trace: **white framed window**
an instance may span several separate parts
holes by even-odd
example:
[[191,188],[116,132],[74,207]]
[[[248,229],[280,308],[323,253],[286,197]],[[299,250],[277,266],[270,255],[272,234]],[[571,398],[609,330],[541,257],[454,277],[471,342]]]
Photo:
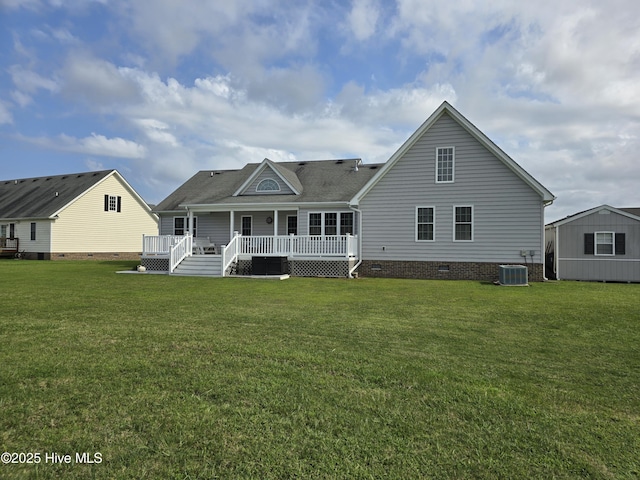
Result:
[[438,147],[436,150],[436,183],[454,183],[455,159],[455,147]]
[[241,234],[244,236],[251,236],[252,234],[252,216],[242,216],[241,219]]
[[435,241],[435,207],[416,207],[416,220],[415,241]]
[[595,255],[615,255],[614,242],[614,232],[595,232]]
[[267,178],[258,183],[256,187],[256,192],[276,192],[281,190],[279,183],[275,180],[271,178]]
[[454,206],[454,241],[473,241],[474,237],[474,210],[473,206],[467,205],[465,206]]
[[340,215],[340,232],[342,236],[347,234],[354,235],[354,216],[353,212],[341,212]]
[[122,196],[106,195],[105,193],[104,198],[104,212],[121,212]]
[[289,215],[291,216],[287,216],[287,235],[297,235],[298,231],[298,217],[295,215]]
[[[174,217],[173,227],[173,235],[182,236],[186,234],[189,230],[189,217]],[[192,236],[197,237],[197,217],[193,217],[193,227],[191,230]]]
[[354,221],[353,212],[309,212],[309,235],[320,235],[331,236],[353,234],[354,228]]

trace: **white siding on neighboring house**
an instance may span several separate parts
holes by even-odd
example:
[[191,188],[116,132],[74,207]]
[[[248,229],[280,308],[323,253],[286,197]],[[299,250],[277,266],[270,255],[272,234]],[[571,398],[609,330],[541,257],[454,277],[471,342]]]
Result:
[[[147,208],[115,175],[111,175],[102,182],[90,189],[61,211],[52,225],[52,242],[51,251],[56,253],[77,252],[137,252],[141,250],[143,234],[152,235],[157,234],[158,228],[156,220],[147,210]],[[105,211],[105,195],[120,197],[121,211]]]
[[[361,200],[360,209],[363,213],[363,259],[390,260],[479,262],[522,262],[521,250],[535,250],[534,262],[542,264],[543,205],[541,196],[445,112]],[[435,207],[435,240],[431,242],[416,242],[416,207]],[[455,147],[455,171],[452,183],[437,183],[436,178],[436,152],[438,147]],[[454,241],[455,206],[471,206],[473,211],[473,241]]]
[[[31,220],[27,219],[21,221],[16,227],[17,231],[16,235],[20,240],[19,249],[22,251],[47,253],[51,252],[50,248],[51,244],[51,232],[52,220]],[[35,235],[36,234],[35,240],[31,240],[31,224],[36,223]]]

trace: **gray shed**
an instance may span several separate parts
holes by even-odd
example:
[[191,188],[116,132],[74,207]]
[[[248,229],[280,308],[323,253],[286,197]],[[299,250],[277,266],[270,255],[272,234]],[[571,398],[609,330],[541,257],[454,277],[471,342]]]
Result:
[[586,211],[578,213],[549,224],[545,228],[545,237],[547,245],[547,273],[551,276],[551,268],[557,279],[599,281],[640,282],[640,208],[615,208],[607,205],[603,205]]

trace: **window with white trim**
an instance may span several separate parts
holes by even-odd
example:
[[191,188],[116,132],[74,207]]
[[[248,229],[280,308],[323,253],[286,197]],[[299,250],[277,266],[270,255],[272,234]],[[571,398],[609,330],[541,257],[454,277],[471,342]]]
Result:
[[[189,230],[189,217],[174,217],[173,227],[173,235],[182,236],[186,234]],[[193,217],[193,227],[191,230],[192,236],[197,237],[197,217]]]
[[450,183],[454,182],[455,154],[455,147],[438,147],[436,150],[436,183]]
[[473,241],[473,206],[454,206],[454,241]]
[[121,212],[122,197],[120,196],[109,195],[105,194],[104,197],[104,212]]
[[271,178],[267,178],[258,183],[256,188],[256,192],[276,192],[281,190],[279,183],[275,180]]
[[353,212],[313,212],[309,214],[309,228],[308,226],[309,235],[320,235],[331,236],[353,234],[354,228],[354,221]]
[[595,255],[615,255],[614,246],[614,232],[595,232]]
[[340,215],[340,232],[342,236],[347,234],[354,235],[354,216],[353,212],[342,212]]
[[244,236],[251,236],[252,234],[252,217],[250,216],[242,216],[241,219],[241,234]]
[[435,237],[435,207],[416,207],[416,241],[434,241]]
[[296,215],[290,215],[292,216],[287,216],[287,235],[297,235],[298,229],[298,219]]

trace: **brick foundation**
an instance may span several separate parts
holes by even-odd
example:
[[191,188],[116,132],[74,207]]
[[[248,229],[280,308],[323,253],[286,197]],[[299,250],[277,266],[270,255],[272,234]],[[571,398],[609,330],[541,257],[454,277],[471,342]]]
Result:
[[[449,262],[394,261],[364,260],[357,270],[358,274],[363,277],[431,279],[470,280],[487,281],[492,282],[499,279],[499,267],[502,263]],[[529,281],[543,281],[543,264],[527,264]]]

